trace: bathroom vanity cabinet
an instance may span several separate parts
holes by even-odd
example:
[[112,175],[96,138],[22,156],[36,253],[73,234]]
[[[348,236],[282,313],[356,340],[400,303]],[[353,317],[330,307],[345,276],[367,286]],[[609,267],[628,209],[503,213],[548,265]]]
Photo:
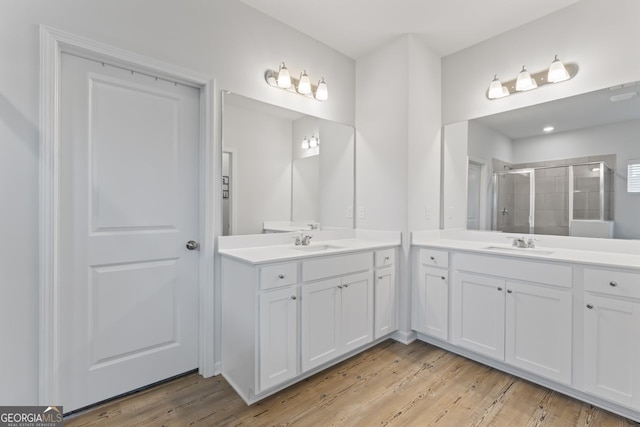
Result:
[[223,376],[248,404],[253,403],[299,380],[363,350],[385,338],[396,330],[396,316],[395,247],[350,252],[338,255],[312,254],[283,262],[266,262],[257,264],[222,255],[222,289],[223,299],[222,328]]
[[[640,289],[640,264],[636,255],[627,255],[607,257],[603,254],[564,249],[551,250],[544,256],[526,256],[492,252],[495,247],[481,242],[445,242],[432,245],[413,245],[412,256],[414,264],[412,328],[419,334],[417,338],[636,420],[640,418]],[[605,260],[600,264],[590,263],[591,258]]]

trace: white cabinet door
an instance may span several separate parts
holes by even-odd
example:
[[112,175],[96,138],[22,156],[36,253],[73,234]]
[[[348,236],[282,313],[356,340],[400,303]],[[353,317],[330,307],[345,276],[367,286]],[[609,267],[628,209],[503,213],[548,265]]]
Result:
[[416,295],[414,295],[414,313],[412,321],[414,330],[426,334],[445,340],[448,340],[448,320],[449,288],[448,271],[443,269],[421,266],[416,291]]
[[456,276],[455,283],[455,299],[453,321],[454,343],[477,352],[504,361],[504,349],[505,281],[493,278],[470,274],[461,273]]
[[302,314],[302,370],[306,371],[322,364],[340,355],[341,341],[340,333],[341,331],[342,289],[341,278],[336,278],[303,285],[301,306]]
[[587,391],[607,399],[629,406],[640,408],[640,341],[640,304],[622,300],[597,296],[587,293],[585,297],[584,318],[584,384]]
[[397,307],[396,295],[395,272],[393,266],[375,271],[375,309],[374,334],[376,339],[388,334],[396,330],[396,305]]
[[260,344],[259,349],[260,382],[258,392],[279,384],[297,375],[298,334],[297,321],[298,306],[297,295],[297,288],[294,286],[279,290],[260,294],[259,301],[260,320],[259,327]]
[[565,384],[571,384],[572,338],[572,295],[570,291],[554,289],[507,281],[506,286],[506,330],[505,359],[508,363],[534,373]]
[[348,276],[342,277],[341,328],[341,335],[342,349],[341,353],[345,353],[370,342],[373,340],[373,281],[371,272],[367,272]]

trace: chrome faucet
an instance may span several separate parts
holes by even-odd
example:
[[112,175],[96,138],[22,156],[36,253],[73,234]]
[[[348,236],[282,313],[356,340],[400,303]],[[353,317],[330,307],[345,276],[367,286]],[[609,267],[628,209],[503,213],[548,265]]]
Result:
[[512,247],[522,248],[526,248],[527,246],[527,242],[526,244],[525,240],[524,236],[521,238],[514,237],[513,240]]
[[304,235],[300,233],[293,237],[295,239],[294,244],[295,246],[299,246],[301,245],[306,246],[310,244],[311,238],[314,236],[310,235]]

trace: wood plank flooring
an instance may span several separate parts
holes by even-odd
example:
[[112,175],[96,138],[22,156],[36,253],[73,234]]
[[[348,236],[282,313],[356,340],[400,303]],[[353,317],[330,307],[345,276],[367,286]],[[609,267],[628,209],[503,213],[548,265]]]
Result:
[[120,399],[65,419],[65,426],[320,426],[620,426],[640,426],[632,421],[529,382],[418,341],[407,346],[388,340],[352,358],[282,391],[251,406],[247,406],[221,376],[205,379],[194,373]]

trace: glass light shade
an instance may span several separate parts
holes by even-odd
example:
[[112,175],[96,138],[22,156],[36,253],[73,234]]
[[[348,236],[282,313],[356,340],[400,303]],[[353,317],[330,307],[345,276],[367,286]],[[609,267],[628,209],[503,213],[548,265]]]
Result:
[[495,99],[508,95],[508,90],[506,90],[506,95],[505,94],[505,88],[497,77],[497,75],[495,75],[493,80],[490,84],[488,93],[488,97],[491,99]]
[[280,65],[277,81],[278,87],[283,88],[289,88],[291,85],[291,79],[290,74],[288,70],[283,61]]
[[302,142],[301,147],[303,149],[308,149],[310,148],[310,144],[309,140],[305,137]]
[[532,89],[538,86],[537,85],[529,73],[523,65],[522,71],[518,75],[516,82],[516,91],[524,91]]
[[324,80],[324,78],[322,78],[319,82],[316,90],[315,97],[317,100],[324,101],[328,99],[328,91],[327,86]]
[[268,71],[266,81],[267,79],[267,83],[272,86],[277,86],[277,82],[275,74],[273,71]]
[[551,64],[549,68],[547,80],[552,83],[560,82],[566,80],[570,79],[570,76],[564,65],[562,61],[560,61],[556,55],[554,60]]
[[309,78],[306,72],[306,70],[304,70],[300,77],[297,89],[298,93],[306,95],[307,94],[311,93],[311,83]]
[[318,139],[313,134],[309,141],[309,146],[310,148],[314,148],[318,147],[319,143]]

